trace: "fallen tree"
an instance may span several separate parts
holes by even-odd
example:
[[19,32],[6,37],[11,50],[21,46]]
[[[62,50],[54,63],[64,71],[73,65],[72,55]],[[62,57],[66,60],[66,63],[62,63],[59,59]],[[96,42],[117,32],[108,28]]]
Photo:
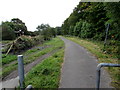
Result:
[[19,37],[11,43],[7,45],[8,46],[4,49],[6,50],[3,50],[3,53],[6,53],[6,55],[10,52],[14,53],[18,52],[17,53],[22,51],[25,50],[26,50],[40,43],[42,44],[44,42],[44,38],[41,36],[36,36],[34,37],[22,35],[22,36]]

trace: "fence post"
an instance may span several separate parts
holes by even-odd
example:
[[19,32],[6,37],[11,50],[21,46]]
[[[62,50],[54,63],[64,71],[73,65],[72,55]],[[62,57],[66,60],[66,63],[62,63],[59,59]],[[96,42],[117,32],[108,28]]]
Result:
[[20,88],[24,88],[24,68],[23,59],[23,55],[18,55],[18,72],[19,78]]
[[110,24],[107,25],[107,26],[105,38],[104,43],[104,49],[105,47],[107,42],[108,32]]

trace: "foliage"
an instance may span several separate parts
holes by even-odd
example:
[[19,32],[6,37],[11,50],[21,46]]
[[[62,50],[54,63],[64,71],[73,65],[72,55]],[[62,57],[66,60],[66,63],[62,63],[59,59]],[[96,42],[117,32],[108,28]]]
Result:
[[[105,3],[104,5],[106,6],[105,9],[107,12],[107,17],[110,19],[105,23],[109,23],[112,30],[111,30],[109,35],[112,36],[109,38],[113,38],[117,40],[120,40],[120,12],[119,14],[120,10],[120,2],[113,2],[115,3],[109,2],[111,3]],[[112,37],[113,36],[115,37]]]
[[53,37],[56,37],[56,33],[55,28],[50,27],[48,24],[40,24],[42,25],[37,25],[39,26],[35,29],[37,29],[39,34],[42,35],[43,35],[44,40],[49,40]]
[[56,34],[57,35],[61,35],[62,34],[61,27],[57,27],[55,28]]
[[63,61],[63,57],[64,55],[63,50],[61,50],[59,51],[50,57],[46,59],[41,63],[39,64],[30,71],[27,75],[25,81],[26,86],[30,84],[33,84],[31,85],[35,88],[58,88],[59,84],[60,70],[61,72],[60,68],[61,70],[61,65]]
[[62,24],[62,35],[68,35],[69,31],[68,33],[69,29],[68,20],[68,17],[64,22],[64,24]]
[[104,2],[80,2],[74,9],[72,13],[70,15],[64,22],[62,26],[62,31],[63,35],[72,35],[81,37],[82,35],[82,38],[91,38],[95,40],[103,41],[105,38],[105,34],[106,26],[109,22],[110,26],[108,35],[108,39],[120,40],[120,13],[119,15],[120,9],[120,2],[115,2],[117,3],[111,2],[106,2],[108,3]]
[[23,21],[17,18],[13,18],[13,20],[12,18],[10,22],[8,21],[2,22],[1,27],[2,25],[2,40],[13,40],[17,37],[24,34],[24,35],[28,35],[29,34],[27,30],[27,28],[24,22],[21,22]]
[[[74,28],[74,36],[79,36],[80,38],[81,34],[82,22],[83,21],[79,21],[79,23],[78,21],[74,27],[72,26]],[[72,31],[73,29],[69,29]]]
[[11,18],[11,23],[13,23],[12,29],[13,28],[16,34],[18,34],[18,36],[23,34],[26,35],[28,34],[27,28],[24,22],[18,18],[13,18],[12,20]]
[[69,35],[73,36],[72,35],[76,32],[73,32],[74,26],[70,26],[69,31]]
[[16,37],[14,31],[10,26],[13,25],[9,22],[2,22],[2,40],[14,40]]
[[86,22],[83,22],[81,29],[81,38],[92,38],[94,34],[94,31],[91,30],[93,30],[93,26],[89,23],[85,21]]

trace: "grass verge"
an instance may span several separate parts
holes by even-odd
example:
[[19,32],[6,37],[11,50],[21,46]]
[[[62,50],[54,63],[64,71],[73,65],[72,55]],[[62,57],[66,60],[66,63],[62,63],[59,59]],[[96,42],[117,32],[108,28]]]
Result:
[[[50,46],[50,47],[40,50],[35,48],[28,50],[27,51],[23,53],[24,59],[24,65],[28,64],[34,61],[35,60],[36,60],[41,56],[46,54],[60,47],[63,47],[64,46],[64,42],[59,38],[58,37],[54,38],[52,40],[48,41],[46,41],[42,46],[41,44],[36,46],[37,47]],[[0,76],[4,77],[3,78],[9,74],[11,72],[16,69],[17,69],[17,60],[15,59],[13,60],[13,57],[9,58],[9,60],[6,56],[5,59],[5,61],[4,62],[8,64],[12,61],[15,61],[16,62],[7,66],[3,66],[2,69],[3,67],[2,72],[1,74],[0,72]],[[8,60],[10,61],[7,61]]]
[[17,56],[15,55],[10,55],[10,54],[5,57],[5,54],[2,54],[2,58],[3,56],[2,61],[2,65],[8,64],[13,61],[16,60],[17,60]]
[[[96,41],[98,42],[88,40],[82,39],[75,37],[65,37],[68,39],[75,42],[80,45],[84,47],[89,51],[95,56],[97,57],[99,63],[116,63],[116,65],[119,61],[117,58],[117,56],[112,54],[113,55],[109,54],[103,52],[103,46],[104,48],[103,43]],[[117,88],[120,88],[119,84],[120,86],[120,69],[117,67],[109,67],[107,68],[106,68],[110,75],[112,79],[112,84],[111,82],[112,86],[113,86]]]
[[31,85],[35,88],[58,88],[60,77],[61,63],[62,65],[64,54],[64,50],[62,49],[60,50],[56,53],[43,61],[32,69],[27,75],[25,79],[25,83],[26,87],[27,85]]

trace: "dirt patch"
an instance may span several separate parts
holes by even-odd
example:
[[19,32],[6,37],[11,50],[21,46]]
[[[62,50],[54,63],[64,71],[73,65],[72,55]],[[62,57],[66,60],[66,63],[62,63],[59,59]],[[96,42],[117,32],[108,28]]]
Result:
[[[24,66],[25,74],[28,72],[29,72],[30,68],[31,70],[32,68],[33,67],[39,63],[43,60],[47,58],[56,52],[63,47],[60,47],[42,56],[38,59],[33,62],[28,64]],[[2,81],[4,81],[9,80],[18,76],[18,70],[16,70],[12,72],[7,76],[3,78],[2,77]]]

